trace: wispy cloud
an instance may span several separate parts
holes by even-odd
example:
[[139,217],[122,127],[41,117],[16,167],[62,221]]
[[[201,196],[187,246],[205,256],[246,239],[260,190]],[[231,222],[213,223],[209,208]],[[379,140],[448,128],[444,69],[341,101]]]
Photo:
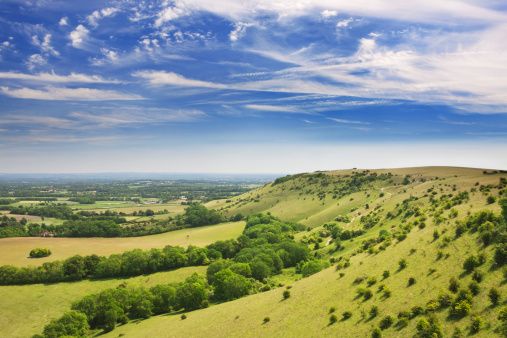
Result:
[[98,83],[96,84],[104,83],[117,84],[121,82],[117,80],[105,79],[98,75],[91,75],[79,73],[71,73],[67,75],[59,75],[55,73],[44,73],[30,74],[15,72],[0,72],[0,79],[15,80],[21,80],[37,82],[60,83]]
[[368,125],[371,123],[367,122],[354,120],[350,120],[337,118],[333,118],[329,117],[328,119],[337,123],[344,124],[361,125]]
[[22,99],[47,100],[83,101],[96,101],[119,100],[138,100],[145,99],[141,96],[136,94],[129,94],[120,92],[113,90],[106,90],[87,88],[72,88],[50,87],[45,87],[44,89],[20,88],[13,88],[2,86],[0,88],[0,92],[7,96]]
[[243,107],[249,109],[261,111],[278,112],[287,112],[291,113],[298,112],[298,110],[296,107],[288,106],[260,104],[248,104]]
[[131,74],[136,77],[141,78],[149,82],[149,84],[158,86],[161,85],[171,85],[185,87],[196,87],[207,88],[222,89],[227,87],[223,84],[197,80],[187,78],[181,75],[177,74],[173,72],[159,71],[138,71]]

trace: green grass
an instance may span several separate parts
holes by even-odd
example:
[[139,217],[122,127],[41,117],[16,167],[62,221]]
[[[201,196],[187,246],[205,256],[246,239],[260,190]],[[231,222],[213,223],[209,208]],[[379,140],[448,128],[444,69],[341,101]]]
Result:
[[[216,225],[178,230],[156,235],[138,237],[116,238],[54,238],[26,237],[6,238],[0,239],[0,265],[15,265],[19,266],[34,265],[39,265],[45,262],[62,259],[78,254],[83,255],[93,254],[104,255],[123,252],[129,250],[138,248],[142,249],[161,248],[167,245],[182,246],[194,245],[199,246],[204,246],[216,241],[236,238],[242,233],[245,222],[231,222]],[[28,258],[28,253],[35,247],[49,248],[53,254],[47,258],[32,259]]]
[[72,302],[76,301],[89,294],[96,293],[108,288],[113,288],[124,282],[133,285],[149,287],[153,285],[165,283],[180,282],[193,273],[204,273],[207,267],[188,267],[172,271],[156,273],[148,276],[143,276],[124,279],[115,279],[92,281],[83,281],[71,283],[60,283],[48,285],[41,284],[21,286],[0,286],[0,299],[2,299],[0,310],[0,337],[13,337],[25,338],[41,332],[43,328],[50,320],[58,317],[70,308]]

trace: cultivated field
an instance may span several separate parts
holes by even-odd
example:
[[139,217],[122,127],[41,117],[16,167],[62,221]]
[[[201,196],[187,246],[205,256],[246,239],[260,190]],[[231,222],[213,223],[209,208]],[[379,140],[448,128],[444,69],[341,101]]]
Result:
[[[26,237],[6,238],[0,239],[0,265],[16,265],[20,266],[31,265],[39,265],[47,261],[63,259],[77,254],[82,255],[96,254],[102,256],[138,248],[142,249],[161,248],[167,245],[180,246],[186,246],[190,245],[203,246],[219,240],[237,238],[241,233],[244,227],[244,222],[231,222],[216,225],[194,228],[190,228],[154,235],[138,237],[110,238],[56,238]],[[32,259],[27,257],[30,250],[37,247],[49,248],[52,252],[51,256],[44,258]]]

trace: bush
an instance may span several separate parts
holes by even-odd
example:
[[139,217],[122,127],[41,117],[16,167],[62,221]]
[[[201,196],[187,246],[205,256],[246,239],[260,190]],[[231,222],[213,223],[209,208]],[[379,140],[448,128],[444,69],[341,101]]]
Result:
[[489,297],[491,302],[493,306],[497,306],[499,304],[500,300],[500,295],[499,291],[495,288],[491,288],[488,294],[488,298]]
[[398,262],[399,266],[399,270],[402,270],[406,268],[407,266],[407,261],[404,259],[402,259]]
[[494,196],[490,195],[487,198],[487,204],[492,204],[496,202],[496,198]]
[[418,322],[416,326],[417,333],[416,333],[415,337],[424,338],[439,338],[443,337],[442,329],[440,325],[435,317],[431,316],[431,317],[422,318]]
[[459,287],[459,283],[457,279],[453,277],[452,277],[449,282],[449,290],[454,293],[458,292]]
[[338,319],[336,315],[334,314],[332,314],[329,319],[329,325],[331,325],[337,322]]
[[283,292],[283,299],[285,300],[289,298],[290,298],[290,291],[286,290]]
[[383,317],[379,323],[379,327],[383,330],[387,329],[387,328],[391,327],[394,322],[394,318],[392,316],[388,315],[384,317]]
[[376,327],[377,328],[374,328],[371,334],[371,338],[381,338],[382,336],[382,332],[380,328]]
[[46,248],[35,248],[30,251],[29,256],[31,258],[38,258],[47,257],[51,255],[52,253],[50,249]]
[[479,332],[484,325],[484,320],[479,316],[473,316],[471,322],[470,329],[471,333],[475,333]]
[[321,271],[329,266],[329,262],[322,260],[309,260],[311,261],[304,262],[301,267],[300,271],[304,278]]
[[416,279],[414,277],[410,277],[408,280],[408,285],[409,287],[415,284],[416,283]]
[[383,273],[383,278],[386,279],[390,276],[390,272],[387,270],[386,269]]
[[476,282],[471,282],[469,285],[469,289],[472,294],[473,295],[475,296],[479,294],[480,290],[479,284]]
[[378,314],[378,307],[374,305],[374,306],[371,307],[369,312],[370,318],[375,318]]
[[344,311],[342,314],[342,320],[347,320],[352,317],[352,312],[348,311]]
[[64,314],[63,316],[56,320],[52,320],[49,324],[45,326],[43,332],[43,336],[49,338],[57,338],[67,336],[84,337],[88,331],[89,327],[85,314],[75,311],[71,311]]
[[266,317],[263,319],[263,323],[265,324],[269,322],[270,321],[270,317]]

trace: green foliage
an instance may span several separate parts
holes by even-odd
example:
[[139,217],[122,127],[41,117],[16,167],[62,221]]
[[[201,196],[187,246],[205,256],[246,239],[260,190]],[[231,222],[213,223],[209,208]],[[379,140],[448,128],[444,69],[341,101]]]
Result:
[[352,317],[352,312],[350,311],[344,311],[342,314],[342,320],[347,320]]
[[336,315],[335,314],[331,314],[329,320],[329,325],[331,325],[337,322],[338,319]]
[[473,316],[471,320],[470,329],[471,333],[475,334],[475,333],[479,332],[484,325],[484,321],[481,316],[475,315],[477,316]]
[[214,296],[217,300],[226,301],[242,297],[243,296],[248,295],[252,287],[252,282],[247,278],[240,274],[233,272],[229,267],[220,271],[214,275],[213,282],[214,292]]
[[47,257],[51,255],[51,250],[47,248],[34,248],[36,249],[32,249],[29,254],[29,257],[34,258],[38,258]]
[[371,338],[382,338],[382,332],[380,328],[377,327],[373,329],[371,334]]
[[421,318],[418,322],[416,326],[417,333],[416,333],[415,337],[420,338],[439,338],[443,337],[441,326],[437,319],[433,316],[428,316],[430,317]]
[[309,260],[311,261],[304,262],[298,269],[303,276],[303,277],[307,277],[320,271],[328,267],[329,267],[329,262],[322,260]]
[[192,227],[197,227],[207,225],[217,224],[225,220],[223,216],[215,210],[211,210],[207,209],[204,205],[197,203],[192,203],[185,209],[184,218],[185,223]]
[[57,338],[65,336],[81,337],[85,337],[89,327],[86,316],[82,313],[75,311],[71,311],[66,313],[61,317],[59,319],[53,320],[47,325],[44,328],[43,333],[43,337],[48,338]]
[[488,294],[488,296],[493,306],[497,306],[499,304],[500,300],[500,293],[495,287],[491,288]]
[[286,290],[284,290],[283,295],[283,299],[285,300],[289,298],[290,298],[290,291]]
[[393,322],[394,324],[394,319],[392,316],[388,315],[381,319],[379,323],[379,327],[383,330],[387,329],[392,326]]
[[407,267],[407,263],[406,259],[402,259],[398,262],[399,266],[399,270],[402,270],[406,268]]

